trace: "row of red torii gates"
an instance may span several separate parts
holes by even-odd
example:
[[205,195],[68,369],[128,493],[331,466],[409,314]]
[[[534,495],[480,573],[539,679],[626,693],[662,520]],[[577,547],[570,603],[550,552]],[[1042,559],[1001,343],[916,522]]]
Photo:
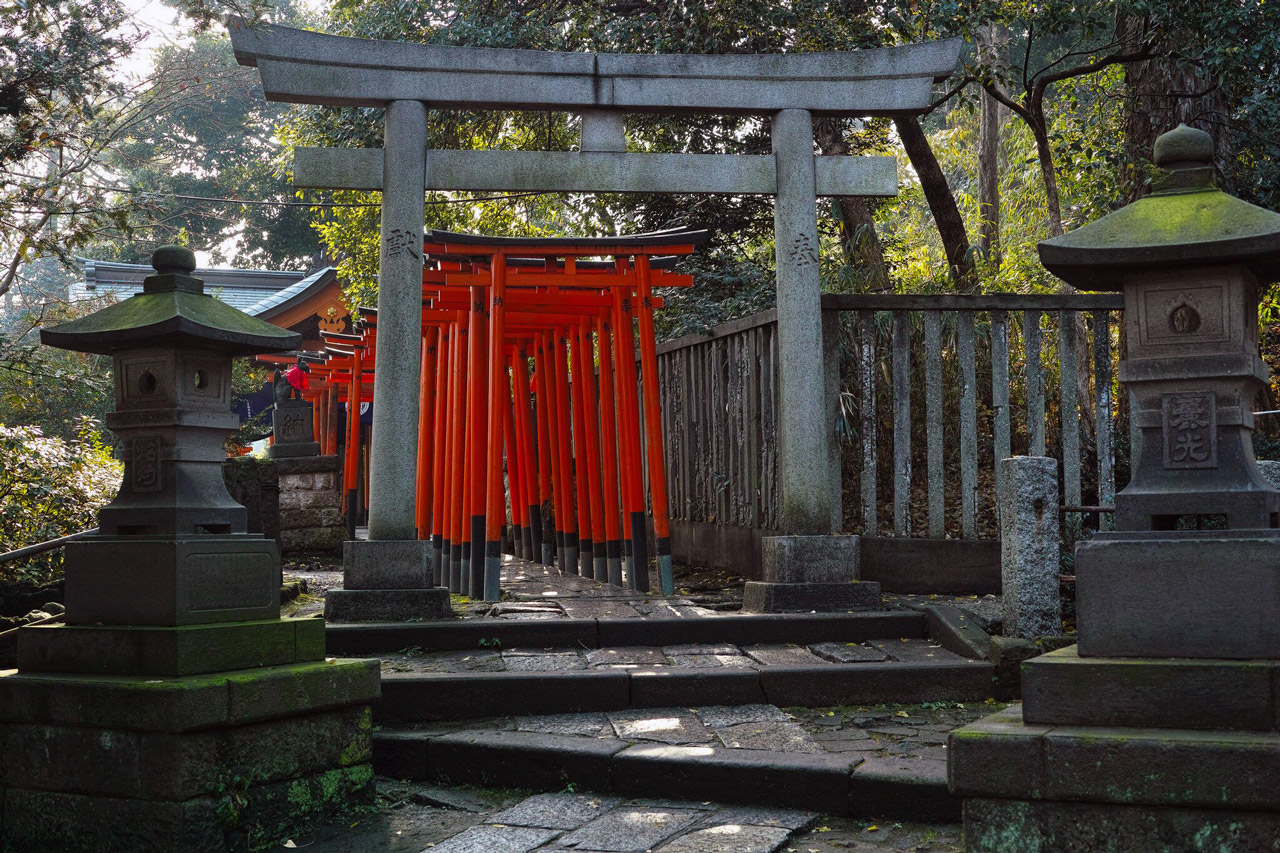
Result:
[[[691,286],[691,276],[671,272],[671,265],[707,239],[706,231],[681,230],[601,238],[500,238],[430,231],[425,241],[422,301],[422,367],[419,400],[416,484],[416,524],[419,538],[431,540],[433,583],[473,597],[495,602],[500,595],[501,543],[509,512],[513,549],[518,556],[550,565],[555,557],[563,570],[643,591],[649,591],[645,472],[647,466],[659,580],[663,595],[674,593],[653,312],[662,304],[653,287]],[[325,355],[305,358],[313,375],[331,390],[324,404],[348,403],[344,475],[349,523],[353,519],[359,442],[359,402],[372,401],[371,377],[377,348],[377,311],[364,308],[353,334],[325,333]],[[316,412],[325,452],[337,450],[332,417]]]

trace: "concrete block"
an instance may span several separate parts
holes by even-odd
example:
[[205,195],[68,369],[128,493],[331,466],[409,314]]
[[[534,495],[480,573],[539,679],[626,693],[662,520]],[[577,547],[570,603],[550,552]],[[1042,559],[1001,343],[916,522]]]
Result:
[[624,670],[596,670],[590,671],[475,673],[388,674],[382,681],[382,698],[375,708],[378,722],[448,720],[503,716],[617,710],[629,707],[629,673]]
[[[1200,533],[1170,533],[1157,540],[1150,534],[1101,534],[1078,547],[1076,556],[1079,653],[1082,657],[1160,657],[1258,659],[1280,659],[1280,582],[1280,531],[1219,531]],[[1188,594],[1194,595],[1194,606],[1188,605]]]
[[430,560],[430,546],[425,540],[358,540],[345,542],[343,550],[344,576],[344,590],[398,590],[421,589],[431,586]]
[[1014,457],[1000,461],[1000,504],[1002,555],[1003,632],[1007,636],[1027,638],[1058,634],[1062,631],[1059,583],[1059,526],[1056,460],[1045,457]]
[[[608,738],[587,738],[576,736],[514,731],[453,732],[433,739],[428,746],[428,773],[432,779],[451,783],[561,790],[569,784],[603,792],[613,790],[611,767],[613,757],[627,745],[625,741]],[[381,752],[381,742],[375,748]]]
[[1195,732],[1176,730],[1089,727],[1058,727],[1044,735],[1045,799],[1173,806],[1279,810],[1280,806],[1280,735],[1273,733],[1243,732]]
[[849,758],[828,754],[786,753],[705,746],[677,746],[661,744],[645,744],[627,747],[613,757],[613,782],[615,791],[629,795],[698,800],[724,800],[728,797],[737,802],[757,802],[780,806],[804,808],[838,815],[848,810]]
[[1022,666],[1023,717],[1029,722],[1079,726],[1128,726],[1188,729],[1273,731],[1277,722],[1271,683],[1280,671],[1280,662],[1147,658],[1081,658],[1073,645],[1026,661]]
[[25,672],[46,672],[181,676],[323,659],[323,621],[314,619],[279,619],[253,622],[174,627],[33,625],[19,631],[18,665]]
[[1039,798],[1045,794],[1045,772],[1042,737],[1050,730],[1050,726],[1026,724],[1017,704],[1007,709],[952,731],[948,738],[948,782],[951,792],[962,797],[980,797]]
[[254,534],[232,534],[156,540],[140,536],[96,537],[66,545],[66,620],[68,624],[143,625],[182,625],[274,619],[279,617],[280,562],[276,543]]
[[276,459],[299,457],[312,457],[320,454],[320,445],[317,441],[304,442],[277,443],[269,447],[267,451],[269,458]]
[[835,583],[859,580],[861,536],[817,535],[805,536],[793,535],[789,536],[770,536],[762,538],[762,580],[771,583]]
[[13,671],[0,674],[0,721],[135,731],[179,733],[370,703],[379,697],[380,678],[377,661],[329,660],[224,673],[177,677],[46,674],[29,674]]
[[444,619],[453,617],[448,590],[444,586],[418,589],[374,589],[330,590],[325,599],[325,621],[330,622],[391,622],[428,619]]
[[1242,853],[1275,849],[1275,839],[1280,837],[1280,817],[1277,813],[1226,809],[1157,808],[1143,806],[994,799],[968,799],[964,805],[964,834],[967,850],[973,853],[1023,853],[1030,850],[1095,851],[1150,851],[1154,853],[1179,853],[1190,849]]
[[350,705],[365,705],[375,703],[380,696],[381,685],[379,665],[377,660],[331,659],[319,662],[233,673],[226,677],[226,715],[229,723],[244,723],[270,719],[284,715],[324,710]]
[[871,756],[854,768],[850,778],[849,807],[847,813],[865,818],[952,822],[961,817],[961,799],[951,794],[946,785],[946,762],[939,759],[923,759],[898,756]]
[[882,605],[879,583],[860,581],[821,583],[776,583],[749,581],[744,585],[743,612],[768,613],[793,612],[830,612],[879,609]]
[[216,793],[229,777],[239,778],[246,785],[265,784],[341,766],[366,763],[371,759],[371,717],[368,705],[183,734],[135,732],[88,727],[35,724],[9,724],[1,736],[7,761],[0,775],[8,785],[34,789],[151,800],[183,800]]
[[599,619],[598,647],[655,646],[707,643],[728,643],[739,645],[770,643],[806,644],[828,641],[859,642],[872,639],[895,638],[923,638],[927,636],[927,622],[919,612],[884,612],[725,615],[710,619],[671,618],[621,619]]
[[738,668],[673,670],[669,668],[646,670],[634,670],[630,672],[630,706],[635,708],[690,707],[709,705],[732,705],[762,703],[766,702],[758,671]]
[[901,702],[942,701],[968,701],[984,699],[991,695],[993,667],[985,662],[966,661],[962,663],[908,662],[864,663],[841,666],[797,667],[778,666],[766,667],[760,671],[760,678],[768,703],[783,707],[794,706],[816,707]]

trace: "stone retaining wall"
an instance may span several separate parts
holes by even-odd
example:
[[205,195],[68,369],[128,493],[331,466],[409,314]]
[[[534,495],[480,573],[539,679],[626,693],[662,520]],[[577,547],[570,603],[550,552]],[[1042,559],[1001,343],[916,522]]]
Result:
[[276,539],[282,554],[341,552],[345,531],[341,511],[340,459],[335,455],[276,459],[238,458],[224,463],[224,478],[233,497],[248,508],[249,530]]
[[346,534],[341,512],[340,459],[334,455],[328,456],[285,458],[274,460],[278,472],[280,545],[282,553],[335,553],[340,551]]

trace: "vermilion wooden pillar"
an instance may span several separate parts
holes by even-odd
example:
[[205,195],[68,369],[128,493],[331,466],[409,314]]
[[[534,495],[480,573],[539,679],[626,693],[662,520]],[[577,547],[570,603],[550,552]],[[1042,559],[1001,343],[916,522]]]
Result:
[[599,345],[602,463],[602,491],[606,544],[607,574],[609,582],[619,586],[623,585],[622,564],[622,543],[620,539],[620,504],[618,472],[616,398],[613,363],[612,323],[603,315],[595,320]]
[[501,567],[501,534],[505,519],[503,479],[503,414],[509,405],[505,350],[505,292],[506,256],[498,252],[493,258],[491,285],[489,291],[489,349],[487,363],[488,384],[486,476],[486,505],[484,537],[484,569],[482,593],[486,602],[498,602],[500,595]]
[[644,387],[644,418],[646,431],[650,494],[654,524],[655,550],[657,555],[660,586],[663,595],[674,595],[674,589],[669,522],[669,512],[657,364],[650,263],[648,256],[640,255],[634,259],[638,280],[640,345],[642,362],[642,379]]

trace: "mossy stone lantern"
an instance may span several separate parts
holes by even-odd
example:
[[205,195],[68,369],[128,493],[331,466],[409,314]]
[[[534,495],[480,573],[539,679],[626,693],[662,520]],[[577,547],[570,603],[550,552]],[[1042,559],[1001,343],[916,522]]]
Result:
[[1257,288],[1280,279],[1280,216],[1234,198],[1214,186],[1210,136],[1182,125],[1156,141],[1155,163],[1166,171],[1149,196],[1069,234],[1039,244],[1043,265],[1080,289],[1123,291],[1127,342],[1119,377],[1133,395],[1141,441],[1129,486],[1116,497],[1117,527],[1079,544],[1075,551],[1077,643],[1022,662],[1019,681],[1022,703],[953,731],[948,738],[948,787],[963,803],[966,850],[1273,850],[1280,831],[1280,623],[1280,534],[1274,517],[1280,496],[1262,478],[1252,450],[1253,398],[1269,376],[1257,352]]
[[[1153,159],[1165,172],[1148,196],[1074,232],[1039,244],[1042,263],[1059,277],[1083,290],[1117,290],[1124,293],[1127,348],[1118,376],[1137,401],[1133,414],[1141,433],[1141,448],[1134,454],[1130,484],[1116,497],[1116,531],[1081,546],[1077,558],[1080,654],[1185,655],[1200,657],[1280,657],[1280,550],[1280,495],[1261,473],[1253,454],[1254,402],[1270,375],[1257,350],[1258,287],[1280,280],[1280,215],[1223,193],[1214,183],[1212,138],[1206,132],[1182,125],[1158,138]],[[1195,608],[1182,607],[1194,590]]]
[[231,498],[222,478],[223,440],[239,423],[231,409],[232,357],[297,348],[301,336],[252,317],[204,293],[202,280],[194,277],[195,257],[186,247],[164,246],[151,257],[156,273],[144,279],[143,292],[85,317],[41,332],[42,343],[70,350],[109,355],[113,357],[116,410],[107,415],[106,424],[122,441],[125,470],[119,494],[100,513],[100,534],[71,543],[66,550],[66,616],[68,624],[176,625],[273,618],[279,614],[279,555],[274,541],[246,533],[246,509]]

